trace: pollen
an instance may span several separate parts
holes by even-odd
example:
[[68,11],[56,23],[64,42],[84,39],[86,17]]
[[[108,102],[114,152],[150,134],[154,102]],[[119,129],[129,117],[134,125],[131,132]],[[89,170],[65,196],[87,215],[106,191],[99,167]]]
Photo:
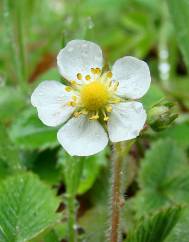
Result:
[[89,84],[86,84],[86,85],[82,87],[80,95],[81,95],[81,100],[82,104],[87,110],[92,111],[96,111],[105,106],[108,102],[110,97],[108,88],[107,87],[105,84],[99,81],[94,81]]

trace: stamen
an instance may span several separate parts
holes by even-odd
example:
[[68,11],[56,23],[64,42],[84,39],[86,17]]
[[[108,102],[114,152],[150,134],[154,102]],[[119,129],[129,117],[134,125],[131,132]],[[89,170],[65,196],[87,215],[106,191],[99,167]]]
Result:
[[78,104],[74,101],[70,101],[66,104],[71,107],[74,107]]
[[105,112],[106,111],[102,111],[102,112],[104,116],[103,120],[106,121],[110,120],[109,119],[109,118]]
[[122,100],[119,98],[112,98],[110,101],[111,104],[115,104],[120,102]]
[[77,73],[77,78],[78,80],[82,80],[82,74],[81,73]]
[[96,74],[99,74],[97,75],[101,74],[101,69],[100,68],[96,68]]
[[88,82],[91,78],[90,75],[86,75],[85,78]]
[[82,114],[79,112],[74,112],[74,114],[73,114],[75,118],[77,118]]
[[110,113],[111,113],[113,108],[111,107],[113,106],[108,105],[110,106],[106,106],[106,111]]
[[72,89],[70,86],[66,86],[65,89],[65,91],[69,92],[73,90]]
[[73,80],[69,82],[72,84],[70,85],[74,86],[78,83],[77,82]]
[[106,75],[108,78],[112,78],[112,72],[110,71],[106,73]]
[[74,117],[79,117],[81,114],[86,115],[89,113],[85,110],[81,110],[81,111],[74,112]]
[[85,110],[81,110],[80,113],[84,115],[87,115],[89,113]]
[[91,120],[95,120],[99,119],[99,115],[97,111],[95,114],[88,118]]
[[77,96],[72,96],[73,101],[77,102],[75,101],[77,101]]
[[113,85],[115,85],[113,87],[114,91],[116,91],[119,85],[119,82],[117,81],[115,81]]
[[96,69],[95,68],[91,68],[91,72],[92,74],[96,74]]
[[113,82],[110,80],[108,82],[108,86],[111,87]]

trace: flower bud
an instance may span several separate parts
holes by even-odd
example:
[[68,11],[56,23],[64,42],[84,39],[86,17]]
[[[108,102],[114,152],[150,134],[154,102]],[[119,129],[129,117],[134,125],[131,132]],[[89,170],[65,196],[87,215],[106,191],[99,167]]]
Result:
[[159,103],[154,105],[148,112],[148,123],[154,131],[160,131],[165,129],[169,127],[178,116],[178,115],[175,111],[175,106],[173,103],[166,101],[160,101]]

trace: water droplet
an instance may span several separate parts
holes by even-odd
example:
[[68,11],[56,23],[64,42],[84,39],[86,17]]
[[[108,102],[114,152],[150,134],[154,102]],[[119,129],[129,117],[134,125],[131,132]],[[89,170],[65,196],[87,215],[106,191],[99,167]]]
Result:
[[81,47],[86,48],[87,46],[87,44],[85,43],[81,45],[83,46]]
[[90,15],[87,19],[88,25],[89,30],[90,29],[94,28],[94,23]]

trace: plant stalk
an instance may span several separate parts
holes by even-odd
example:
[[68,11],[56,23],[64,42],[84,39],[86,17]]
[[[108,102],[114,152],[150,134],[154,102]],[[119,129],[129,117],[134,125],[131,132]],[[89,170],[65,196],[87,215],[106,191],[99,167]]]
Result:
[[122,154],[121,147],[121,143],[116,143],[114,147],[113,167],[113,175],[112,194],[112,209],[111,224],[111,228],[110,241],[113,242],[118,242],[120,239],[120,211],[121,191],[121,179],[122,165],[122,161],[121,152]]
[[76,204],[75,197],[70,195],[69,194],[67,199],[68,215],[68,227],[69,241],[72,242],[77,242],[77,237],[75,225],[76,225]]
[[121,241],[121,234],[120,230],[121,220],[120,212],[123,205],[124,198],[122,196],[122,190],[123,186],[122,181],[124,177],[124,161],[131,147],[131,146],[134,142],[134,140],[130,140],[132,141],[116,143],[114,145],[113,155],[112,168],[112,179],[111,200],[111,210],[110,227],[110,231],[108,237],[108,241],[113,242],[117,242]]

